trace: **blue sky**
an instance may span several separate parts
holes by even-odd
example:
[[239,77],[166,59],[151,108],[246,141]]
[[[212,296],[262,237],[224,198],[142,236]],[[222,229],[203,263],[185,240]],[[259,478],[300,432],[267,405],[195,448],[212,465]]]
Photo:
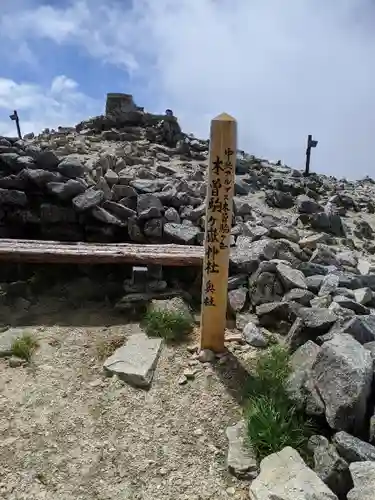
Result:
[[374,2],[370,0],[108,0],[0,0],[0,134],[14,134],[14,124],[7,118],[14,108],[19,112],[23,133],[61,125],[73,125],[90,116],[103,113],[107,91],[132,93],[137,104],[153,112],[161,112],[168,108],[174,109],[184,130],[203,138],[208,136],[209,120],[224,110],[238,119],[239,147],[259,156],[284,162],[297,168],[303,168],[306,136],[311,132],[320,143],[313,153],[312,165],[315,170],[340,177],[357,178],[375,174],[373,146],[375,134],[375,29]]

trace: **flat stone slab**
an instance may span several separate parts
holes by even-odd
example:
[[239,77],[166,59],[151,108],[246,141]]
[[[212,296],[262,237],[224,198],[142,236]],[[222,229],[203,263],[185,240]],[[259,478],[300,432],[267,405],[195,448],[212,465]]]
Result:
[[228,427],[226,430],[226,435],[229,443],[228,444],[227,465],[230,472],[240,479],[254,479],[258,474],[258,467],[254,452],[250,447],[245,445],[246,433],[246,424],[241,420],[236,425]]
[[2,331],[0,329],[0,357],[10,356],[12,353],[12,346],[15,340],[20,337],[25,333],[25,328],[9,328]]
[[162,339],[156,338],[149,338],[146,334],[140,333],[131,336],[125,345],[116,350],[105,362],[103,366],[105,371],[112,375],[116,374],[119,378],[135,387],[146,388],[150,387],[161,349],[162,343]]

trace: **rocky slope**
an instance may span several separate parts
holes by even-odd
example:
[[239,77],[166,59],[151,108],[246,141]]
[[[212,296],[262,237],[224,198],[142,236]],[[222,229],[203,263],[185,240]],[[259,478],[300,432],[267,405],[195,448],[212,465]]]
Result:
[[[299,171],[238,153],[236,176],[230,264],[229,301],[232,311],[237,314],[237,325],[242,331],[242,343],[261,348],[267,346],[271,333],[276,333],[292,352],[293,373],[289,382],[290,395],[306,413],[323,421],[331,430],[332,444],[323,437],[316,437],[310,442],[315,464],[315,472],[309,470],[291,448],[263,463],[260,474],[251,486],[250,497],[254,499],[277,499],[344,498],[353,486],[348,498],[369,498],[374,490],[375,434],[374,362],[375,358],[375,249],[373,238],[375,223],[375,183],[369,178],[354,183],[312,173],[307,179]],[[73,128],[50,131],[22,140],[0,137],[0,237],[98,241],[170,242],[202,245],[203,236],[208,155],[208,142],[182,133],[174,116],[151,116],[139,108],[88,120]],[[285,468],[286,475],[276,475],[275,463]],[[241,469],[241,455],[235,460]],[[364,480],[363,492],[358,477]]]

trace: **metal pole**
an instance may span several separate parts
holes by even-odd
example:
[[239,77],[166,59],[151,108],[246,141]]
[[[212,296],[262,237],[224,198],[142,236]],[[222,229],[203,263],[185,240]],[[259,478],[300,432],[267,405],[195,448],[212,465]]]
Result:
[[307,145],[306,154],[306,160],[305,171],[304,175],[307,177],[309,175],[310,171],[310,167],[311,151],[311,145],[312,135],[308,135]]
[[11,120],[16,122],[17,131],[19,139],[22,139],[21,132],[17,110],[14,110],[13,114],[9,116]]

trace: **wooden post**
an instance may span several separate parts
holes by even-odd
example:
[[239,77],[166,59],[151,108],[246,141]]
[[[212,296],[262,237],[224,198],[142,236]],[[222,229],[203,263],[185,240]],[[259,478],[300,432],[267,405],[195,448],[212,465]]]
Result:
[[234,184],[237,144],[237,124],[235,119],[224,112],[211,121],[207,198],[205,229],[205,251],[203,267],[201,327],[201,349],[209,349],[215,352],[222,352],[224,348],[224,337],[226,322],[229,256],[230,248],[230,236],[232,224],[232,201],[234,190]]
[[22,138],[19,121],[19,117],[17,111],[15,109],[13,114],[9,116],[11,120],[16,122],[17,132],[19,139],[23,139]]

